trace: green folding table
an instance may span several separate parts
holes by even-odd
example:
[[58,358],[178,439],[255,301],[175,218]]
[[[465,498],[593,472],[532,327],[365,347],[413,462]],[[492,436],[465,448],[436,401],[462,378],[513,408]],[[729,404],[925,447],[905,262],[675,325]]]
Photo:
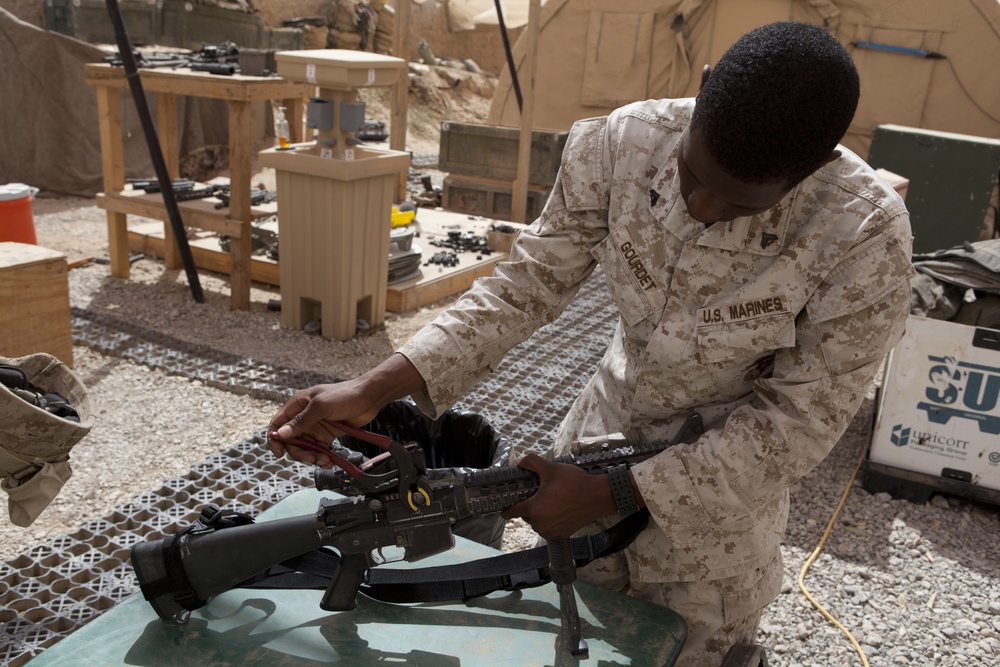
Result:
[[[475,666],[609,665],[672,666],[682,646],[687,626],[674,611],[578,581],[575,586],[583,631],[590,653],[573,657],[562,643],[558,592],[553,584],[511,593],[499,592],[464,603],[387,604],[360,596],[355,611],[328,613],[318,607],[322,591],[234,589],[212,598],[207,606],[193,612],[185,625],[160,619],[140,594],[133,595],[28,662],[33,667],[52,665],[238,665],[242,666],[321,665],[360,666],[386,664],[428,667]],[[499,553],[488,547],[457,537],[455,549],[414,564],[396,563],[381,567],[420,567],[468,561]],[[259,515],[258,522],[313,513],[324,493],[303,489]]]

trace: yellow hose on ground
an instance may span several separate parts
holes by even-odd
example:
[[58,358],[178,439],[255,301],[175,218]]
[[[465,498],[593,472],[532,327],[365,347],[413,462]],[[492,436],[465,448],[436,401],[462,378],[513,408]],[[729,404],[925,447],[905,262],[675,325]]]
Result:
[[867,657],[859,643],[848,629],[842,624],[813,597],[805,586],[804,579],[807,571],[813,561],[817,558],[823,547],[845,502],[856,477],[865,459],[865,451],[862,447],[862,453],[859,461],[847,485],[835,510],[828,523],[820,541],[800,571],[797,584],[805,596],[816,609],[848,638],[861,658],[864,667],[870,667]]

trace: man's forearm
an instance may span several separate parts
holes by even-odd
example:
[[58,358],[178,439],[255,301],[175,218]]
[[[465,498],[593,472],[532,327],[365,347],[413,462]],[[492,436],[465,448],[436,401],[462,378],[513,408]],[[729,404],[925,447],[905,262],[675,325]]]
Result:
[[392,401],[406,397],[416,392],[426,390],[425,381],[416,368],[405,356],[399,353],[395,353],[383,362],[357,379],[360,384],[365,395],[380,408]]

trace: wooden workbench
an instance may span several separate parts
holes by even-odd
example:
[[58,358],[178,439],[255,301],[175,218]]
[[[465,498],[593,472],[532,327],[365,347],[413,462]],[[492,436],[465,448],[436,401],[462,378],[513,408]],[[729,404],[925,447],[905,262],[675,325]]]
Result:
[[[279,77],[223,76],[182,69],[141,69],[140,76],[144,92],[156,94],[157,133],[170,177],[179,177],[179,152],[177,95],[227,100],[228,104],[229,142],[230,202],[228,208],[214,209],[215,199],[177,202],[184,225],[228,235],[231,239],[229,256],[230,268],[231,308],[249,309],[251,253],[251,221],[274,213],[274,207],[252,207],[250,201],[253,141],[253,102],[281,99],[291,121],[292,141],[301,141],[303,137],[304,102],[316,87],[287,81]],[[85,68],[85,81],[97,88],[104,191],[97,196],[97,205],[107,210],[111,274],[120,278],[128,278],[130,273],[127,215],[139,215],[164,220],[165,260],[167,268],[180,268],[181,262],[173,232],[161,195],[126,190],[121,110],[121,91],[128,86],[123,69],[106,64],[87,64]]]
[[427,261],[441,248],[435,246],[433,242],[446,240],[450,231],[487,236],[491,225],[512,223],[435,208],[419,208],[416,218],[421,235],[412,241],[423,251],[423,263],[416,277],[388,285],[386,309],[390,312],[408,312],[469,289],[477,278],[491,275],[496,265],[509,259],[509,243],[489,255],[477,255],[469,252],[459,253],[459,264],[454,266],[428,265]]
[[[493,254],[478,256],[472,253],[460,253],[460,264],[454,266],[422,265],[417,276],[387,285],[386,311],[396,313],[407,312],[466,291],[477,278],[491,275],[496,265],[508,259],[510,246],[513,235],[509,233],[507,240],[494,246]],[[492,225],[503,224],[520,230],[525,225],[449,211],[438,208],[421,208],[416,216],[421,235],[412,241],[423,251],[425,263],[438,249],[431,242],[445,239],[450,231],[459,230],[487,236]],[[207,233],[188,239],[196,265],[202,269],[225,274],[230,272],[226,254],[222,251],[216,235]],[[158,223],[147,223],[132,226],[128,231],[128,246],[131,253],[141,253],[153,257],[163,257],[165,244],[163,230]],[[251,280],[274,286],[280,286],[279,263],[266,257],[253,256],[250,264]],[[279,234],[279,223],[269,221],[262,223],[264,227]],[[195,202],[181,202],[181,206]]]

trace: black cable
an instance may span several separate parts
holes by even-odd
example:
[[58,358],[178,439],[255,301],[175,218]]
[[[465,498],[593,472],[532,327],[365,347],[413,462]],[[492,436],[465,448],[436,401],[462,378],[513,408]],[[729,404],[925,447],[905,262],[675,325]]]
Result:
[[522,96],[519,84],[516,68],[514,62],[508,34],[505,25],[500,0],[494,0],[501,34],[505,50],[508,68],[518,105],[519,111],[522,111]]
[[972,104],[982,113],[995,122],[1000,123],[1000,119],[978,103],[968,88],[964,85],[952,60],[946,55],[939,52],[878,43],[867,41],[853,41],[851,46],[885,52],[916,56],[936,60],[945,60],[948,64],[959,88],[963,91]]
[[954,64],[950,58],[945,58],[948,63],[957,84],[976,108],[990,119],[996,122],[1000,123],[1000,119],[978,103],[971,93],[963,83],[959,76]]
[[146,100],[139,75],[136,62],[117,0],[107,0],[107,7],[114,30],[119,52],[139,118],[158,180],[169,219],[194,299],[198,303],[204,303],[204,296],[173,190],[172,183],[163,156],[161,148]]

